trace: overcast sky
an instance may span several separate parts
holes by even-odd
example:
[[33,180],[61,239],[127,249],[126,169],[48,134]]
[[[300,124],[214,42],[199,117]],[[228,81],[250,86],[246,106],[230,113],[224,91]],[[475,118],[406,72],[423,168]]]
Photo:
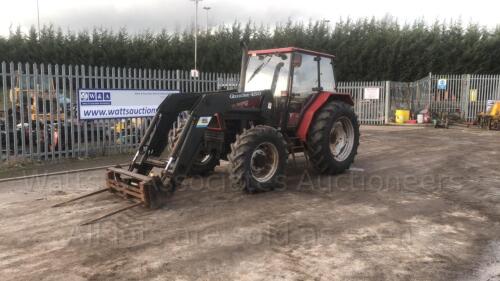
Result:
[[[345,1],[323,0],[306,0],[302,1],[284,0],[203,0],[200,4],[199,25],[204,28],[206,23],[206,14],[202,7],[209,6],[209,24],[212,26],[224,23],[231,23],[235,20],[246,22],[250,19],[258,23],[271,24],[278,22],[284,22],[288,19],[306,21],[320,19],[327,19],[334,23],[340,18],[381,17],[388,15],[395,17],[402,23],[422,18],[426,21],[460,19],[465,23],[474,22],[491,28],[500,23],[500,6],[498,0],[490,1],[482,0],[468,1],[446,0],[420,0],[416,1],[392,0],[349,0]],[[67,29],[75,30],[91,29],[95,26],[117,29],[124,27],[133,32],[145,30],[158,31],[164,28],[171,31],[193,25],[194,17],[194,2],[187,0],[39,0],[41,25],[50,24]],[[25,30],[37,23],[37,0],[0,0],[0,35],[7,35],[10,27],[20,26]]]

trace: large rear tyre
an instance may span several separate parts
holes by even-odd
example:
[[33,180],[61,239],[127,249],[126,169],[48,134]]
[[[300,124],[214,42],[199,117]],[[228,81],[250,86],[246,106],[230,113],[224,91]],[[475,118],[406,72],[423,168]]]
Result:
[[[204,176],[214,171],[215,167],[220,164],[220,151],[214,149],[210,151],[203,151],[205,150],[200,151],[197,157],[193,163],[189,172],[189,175],[200,175]],[[172,150],[180,135],[185,125],[181,125],[175,129],[170,130],[168,139],[169,141],[169,145],[168,149]]]
[[267,126],[260,125],[244,131],[241,134],[236,136],[236,141],[231,146],[231,152],[228,157],[230,162],[231,182],[233,187],[251,193],[261,192],[283,187],[284,183],[284,176],[287,157],[286,144],[282,134],[274,128]]
[[314,169],[320,173],[325,174],[338,174],[343,172],[350,167],[354,160],[359,144],[360,133],[358,120],[351,106],[343,102],[337,101],[331,101],[326,104],[319,110],[310,127],[307,138],[307,153],[310,161]]

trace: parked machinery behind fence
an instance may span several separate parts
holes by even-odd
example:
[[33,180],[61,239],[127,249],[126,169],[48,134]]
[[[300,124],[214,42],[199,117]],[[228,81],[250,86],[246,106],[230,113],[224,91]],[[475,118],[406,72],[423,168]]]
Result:
[[[91,128],[90,124],[81,124],[76,120],[77,112],[76,106],[72,104],[70,99],[59,89],[55,85],[54,78],[45,77],[36,79],[34,75],[26,77],[22,75],[20,71],[16,71],[13,83],[13,87],[9,90],[8,99],[12,107],[9,106],[7,112],[4,112],[4,117],[0,121],[1,144],[3,149],[9,147],[11,151],[4,151],[11,154],[17,145],[18,153],[25,153],[21,149],[23,145],[27,147],[30,143],[39,150],[38,152],[64,150],[71,149],[73,141],[80,137],[81,142],[86,135],[88,139],[98,139],[102,140],[109,137],[98,133],[96,129]],[[78,136],[78,130],[87,131]],[[35,154],[37,151],[28,151]]]
[[485,112],[482,112],[478,114],[478,118],[477,122],[481,128],[486,128],[490,130],[500,130],[500,101],[492,101],[492,105],[488,105],[488,107]]
[[[15,74],[13,87],[8,91],[8,99],[11,105],[4,114],[5,119],[1,120],[0,126],[2,134],[2,148],[7,147],[6,143],[8,139],[10,149],[13,150],[16,146],[20,149],[22,144],[35,143],[39,143],[43,150],[46,144],[48,149],[53,149],[58,137],[57,126],[57,120],[64,120],[69,117],[70,107],[69,99],[63,99],[63,96],[58,94],[55,89],[53,80],[46,77],[43,81],[35,81],[34,77],[24,78],[20,71]],[[62,108],[66,107],[67,111]]]
[[[138,205],[154,208],[161,207],[186,176],[194,174],[205,175],[213,171],[221,159],[229,160],[231,182],[233,186],[250,193],[275,189],[283,186],[287,158],[297,152],[303,152],[313,168],[322,174],[338,174],[349,168],[355,157],[359,143],[359,124],[353,109],[353,103],[350,94],[336,93],[332,55],[296,48],[289,48],[249,51],[244,48],[239,89],[207,93],[183,93],[169,95],[162,103],[141,141],[136,153],[128,167],[113,166],[107,170],[106,182],[107,188],[97,192],[110,191],[136,201],[135,205],[127,206],[123,210]],[[187,112],[187,118],[180,122],[178,116]]]

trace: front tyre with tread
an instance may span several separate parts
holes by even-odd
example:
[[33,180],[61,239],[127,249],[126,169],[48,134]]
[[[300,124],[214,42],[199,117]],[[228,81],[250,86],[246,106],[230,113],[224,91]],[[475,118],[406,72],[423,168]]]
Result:
[[231,146],[231,152],[228,157],[230,162],[231,180],[233,187],[251,193],[270,190],[283,187],[284,176],[287,158],[287,152],[286,143],[283,136],[279,131],[272,127],[262,125],[258,125],[247,130],[236,136],[236,140]]

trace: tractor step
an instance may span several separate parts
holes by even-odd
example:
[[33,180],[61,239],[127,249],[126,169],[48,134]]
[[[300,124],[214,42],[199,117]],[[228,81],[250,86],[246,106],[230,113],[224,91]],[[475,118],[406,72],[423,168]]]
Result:
[[304,157],[306,160],[305,165],[308,166],[308,157],[306,152],[306,148],[303,142],[297,137],[288,137],[286,139],[287,141],[287,145],[289,153],[292,157],[293,163],[295,167],[297,167],[296,158],[296,153],[300,153],[303,152]]

